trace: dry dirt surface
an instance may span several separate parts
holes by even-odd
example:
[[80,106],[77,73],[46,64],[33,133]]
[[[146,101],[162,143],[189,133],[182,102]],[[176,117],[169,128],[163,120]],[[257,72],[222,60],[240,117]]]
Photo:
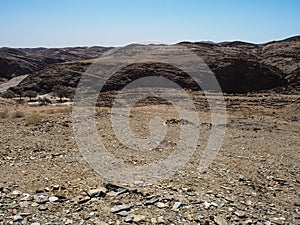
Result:
[[[224,142],[216,158],[205,172],[200,173],[197,169],[205,144],[212,128],[210,113],[205,103],[205,98],[198,93],[193,92],[200,119],[201,140],[195,153],[185,167],[173,176],[157,183],[144,185],[139,182],[130,187],[105,180],[94,171],[82,157],[77,146],[73,132],[72,108],[64,106],[31,106],[24,104],[20,105],[11,100],[0,99],[0,210],[0,224],[102,224],[216,224],[220,225],[233,224],[300,224],[300,156],[299,152],[300,148],[300,106],[299,95],[285,95],[266,93],[247,95],[225,95],[228,118]],[[117,140],[110,123],[111,109],[105,105],[97,107],[96,122],[100,137],[109,152],[119,159],[130,165],[146,165],[167,157],[175,147],[178,140],[178,132],[185,123],[181,123],[175,111],[170,105],[150,101],[145,104],[140,104],[133,108],[130,117],[130,124],[134,132],[141,137],[149,135],[147,128],[149,120],[155,116],[161,117],[166,123],[168,131],[165,139],[157,148],[144,152],[128,149]]]

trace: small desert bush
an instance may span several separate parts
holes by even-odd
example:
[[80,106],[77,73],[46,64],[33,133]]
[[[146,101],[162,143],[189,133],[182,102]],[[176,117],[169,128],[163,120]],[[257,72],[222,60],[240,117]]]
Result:
[[68,107],[59,107],[55,109],[55,113],[66,113],[67,114],[72,112],[72,107],[66,106]]
[[20,118],[24,117],[25,113],[24,115],[24,112],[20,111],[16,111],[11,114],[11,118]]
[[38,98],[39,105],[45,105],[52,104],[51,100],[49,98],[43,97],[45,98]]
[[3,119],[7,118],[8,116],[8,111],[6,110],[2,111],[0,111],[0,118]]
[[28,125],[34,125],[38,124],[44,120],[46,118],[42,115],[37,113],[30,115],[26,117],[25,118],[25,124]]

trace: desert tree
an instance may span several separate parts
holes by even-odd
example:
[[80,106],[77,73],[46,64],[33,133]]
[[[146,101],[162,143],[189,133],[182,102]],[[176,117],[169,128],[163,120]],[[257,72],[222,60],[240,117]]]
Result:
[[5,98],[14,98],[16,96],[14,92],[12,90],[8,90],[1,95],[1,96]]
[[62,98],[67,97],[68,97],[68,91],[66,87],[59,85],[58,85],[54,87],[52,91],[56,97],[57,96],[60,100],[58,101],[62,102]]
[[37,97],[38,93],[37,92],[33,90],[28,90],[30,91],[26,91],[24,94],[25,97],[29,97],[30,100],[29,101],[33,100],[31,99]]

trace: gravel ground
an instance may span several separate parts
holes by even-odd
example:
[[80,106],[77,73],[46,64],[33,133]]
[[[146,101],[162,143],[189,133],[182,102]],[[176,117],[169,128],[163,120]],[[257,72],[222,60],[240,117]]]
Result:
[[[299,96],[282,96],[284,95],[264,94],[233,96],[226,96],[228,119],[224,141],[217,157],[205,172],[200,173],[197,168],[212,127],[209,112],[202,97],[195,95],[196,104],[199,111],[201,138],[197,150],[185,167],[173,176],[156,183],[145,185],[138,182],[133,187],[110,182],[104,179],[95,172],[82,157],[79,151],[73,134],[71,108],[64,106],[40,106],[18,105],[11,101],[1,99],[0,130],[0,224],[123,224],[216,224],[220,225],[233,224],[300,224],[300,172],[299,161],[300,131]],[[151,103],[153,104],[140,104],[132,110],[130,121],[132,131],[141,137],[149,136],[148,123],[153,116],[160,116],[166,122],[167,134],[164,140],[157,148],[144,152],[128,149],[117,140],[110,122],[111,110],[107,107],[97,107],[96,124],[102,141],[109,152],[129,165],[147,165],[168,156],[175,149],[180,128],[188,125],[182,122],[171,105]]]

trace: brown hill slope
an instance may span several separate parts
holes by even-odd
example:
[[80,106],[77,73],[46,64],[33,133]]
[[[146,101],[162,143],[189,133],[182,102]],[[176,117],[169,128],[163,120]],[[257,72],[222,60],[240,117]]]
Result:
[[[299,93],[300,89],[299,71],[300,65],[299,54],[300,56],[300,37],[298,36],[280,41],[276,41],[264,44],[255,44],[240,42],[223,42],[219,44],[195,42],[197,43],[183,42],[178,44],[185,46],[198,55],[206,62],[217,78],[223,91],[229,93],[242,93],[271,90],[288,93]],[[47,93],[53,91],[54,85],[60,85],[68,87],[71,93],[73,92],[83,73],[93,61],[79,62],[63,63],[47,66],[42,70],[32,74],[17,86],[10,89],[17,92],[33,89],[41,93]],[[166,65],[158,64],[140,64],[138,65],[131,65],[118,73],[107,83],[105,90],[118,90],[131,81],[138,78],[150,75],[162,76],[170,79],[176,82],[185,88],[192,89],[198,89],[197,85],[189,79],[185,73],[177,69]]]
[[5,48],[0,48],[0,81],[4,81],[13,77],[26,74],[31,74],[42,69],[48,65],[51,64],[66,62],[71,61],[79,61],[99,57],[102,53],[106,51],[111,48],[99,47],[81,47],[59,48],[50,48],[52,49],[44,48],[9,48],[3,47]]

